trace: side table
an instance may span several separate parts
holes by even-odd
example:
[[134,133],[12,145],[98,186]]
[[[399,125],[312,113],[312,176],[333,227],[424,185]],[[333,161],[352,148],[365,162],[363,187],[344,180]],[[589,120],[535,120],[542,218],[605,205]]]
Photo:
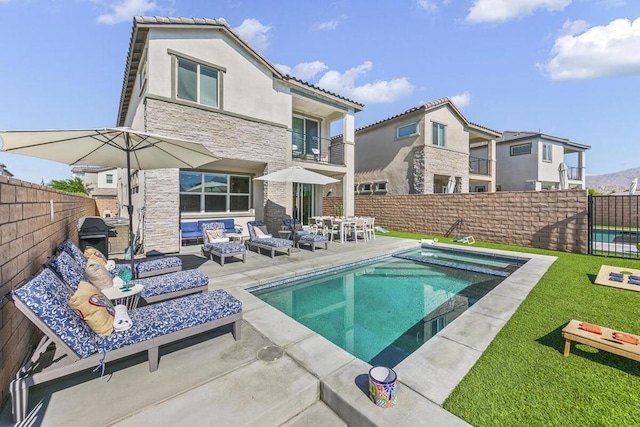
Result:
[[130,286],[129,291],[124,291],[120,288],[115,286],[104,289],[101,291],[105,296],[111,300],[114,305],[122,304],[126,306],[128,310],[137,307],[139,300],[139,293],[143,290],[144,286],[140,284],[134,284]]
[[279,237],[282,239],[284,239],[289,240],[291,235],[291,231],[287,230],[278,230]]

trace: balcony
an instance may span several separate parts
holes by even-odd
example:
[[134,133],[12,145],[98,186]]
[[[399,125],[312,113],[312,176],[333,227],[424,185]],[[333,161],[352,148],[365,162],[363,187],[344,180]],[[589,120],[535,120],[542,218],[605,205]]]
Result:
[[294,131],[292,134],[292,159],[298,161],[310,162],[323,164],[340,165],[344,165],[344,144],[341,142],[333,142],[329,139],[301,134]]
[[483,175],[489,175],[489,160],[481,158],[470,156],[469,159],[469,170],[470,174]]
[[582,181],[583,171],[581,171],[585,168],[575,167],[568,167],[567,170],[567,175],[569,180]]

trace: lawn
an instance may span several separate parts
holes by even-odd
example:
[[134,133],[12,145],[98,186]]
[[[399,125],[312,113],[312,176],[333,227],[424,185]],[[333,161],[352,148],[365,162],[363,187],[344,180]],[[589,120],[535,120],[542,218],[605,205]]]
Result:
[[[593,281],[602,264],[640,269],[640,261],[584,255],[478,242],[474,246],[557,256],[558,258],[483,354],[476,364],[444,403],[444,408],[475,426],[640,426],[640,363],[579,344],[572,344],[571,355],[567,358],[563,357],[564,341],[561,335],[562,328],[572,319],[582,320],[619,330],[640,335],[640,293],[595,285]],[[433,237],[405,233],[391,232],[385,235],[408,238]],[[450,242],[445,238],[439,238],[441,242]]]

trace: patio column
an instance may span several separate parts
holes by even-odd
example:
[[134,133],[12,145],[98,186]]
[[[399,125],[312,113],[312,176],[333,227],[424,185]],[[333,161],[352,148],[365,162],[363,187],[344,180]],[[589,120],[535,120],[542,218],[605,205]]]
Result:
[[345,115],[343,121],[344,162],[347,170],[343,179],[343,211],[345,216],[355,216],[355,211],[354,195],[355,175],[354,171],[355,167],[355,128],[354,111],[350,110]]
[[580,176],[582,189],[586,189],[586,151],[580,151],[578,154],[578,167],[580,172]]

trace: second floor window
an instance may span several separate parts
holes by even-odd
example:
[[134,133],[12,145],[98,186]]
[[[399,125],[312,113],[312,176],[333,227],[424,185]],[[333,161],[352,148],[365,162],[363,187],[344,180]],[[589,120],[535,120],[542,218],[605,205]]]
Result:
[[406,125],[396,128],[396,138],[402,138],[408,136],[416,135],[418,132],[417,127],[417,123],[414,123]]
[[108,184],[112,184],[113,182],[113,175],[111,174],[106,174],[106,183]]
[[550,144],[543,144],[542,156],[542,160],[546,162],[552,162],[552,145]]
[[178,57],[177,60],[177,89],[176,94],[177,98],[194,102],[211,107],[218,108],[219,104],[218,71],[211,67]]
[[432,131],[433,145],[444,147],[445,145],[446,125],[434,122],[433,121],[432,127]]

